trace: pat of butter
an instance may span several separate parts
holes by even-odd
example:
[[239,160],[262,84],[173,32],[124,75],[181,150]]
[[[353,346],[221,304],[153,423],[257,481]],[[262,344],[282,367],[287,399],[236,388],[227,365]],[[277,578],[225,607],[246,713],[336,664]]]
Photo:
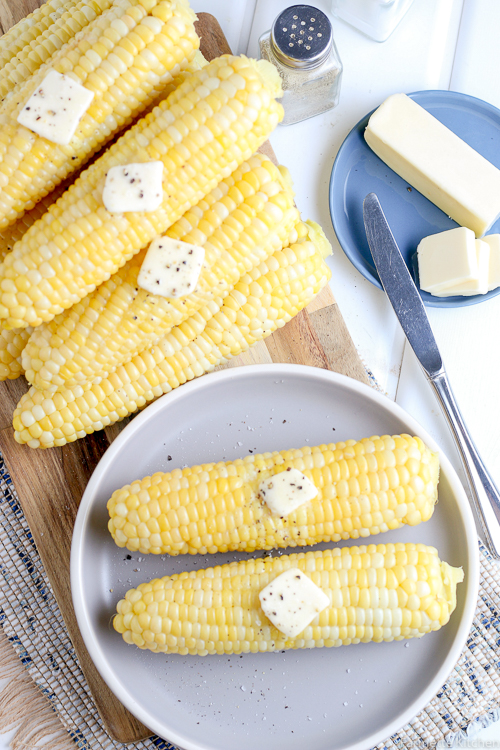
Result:
[[181,297],[194,292],[203,265],[205,254],[205,248],[176,240],[166,236],[155,238],[149,247],[138,275],[138,285],[145,290],[157,295],[168,297]]
[[110,168],[107,174],[103,191],[103,202],[106,209],[111,213],[134,212],[148,212],[156,210],[161,205],[163,198],[162,178],[163,174],[163,161],[152,161],[141,163],[134,163]]
[[490,249],[488,276],[488,292],[500,286],[500,234],[492,234],[483,237],[482,240],[487,243]]
[[395,94],[386,99],[370,118],[365,133],[366,142],[387,165],[462,226],[468,227],[479,237],[484,234],[500,214],[500,171],[492,164],[424,109],[405,94]]
[[436,293],[435,296],[445,297],[452,296],[470,296],[478,294],[485,294],[488,290],[490,249],[488,244],[481,240],[475,240],[475,247],[477,259],[477,275],[475,279],[468,281],[453,284]]
[[94,97],[94,93],[83,86],[70,77],[51,70],[36,89],[18,115],[17,122],[50,141],[62,145],[68,145],[73,137],[80,121],[90,105]]
[[286,516],[302,504],[314,498],[318,493],[316,486],[301,472],[297,469],[291,467],[286,470],[277,474],[273,475],[262,482],[259,486],[259,494],[270,509],[272,514],[282,517]]
[[417,252],[420,286],[423,290],[435,295],[448,287],[477,280],[478,276],[478,268],[475,237],[473,231],[464,227],[461,227],[431,235],[422,239],[417,248]]
[[303,572],[297,568],[292,568],[279,575],[259,593],[262,610],[268,619],[288,638],[294,638],[302,632],[314,619],[323,610],[330,605],[330,598]]

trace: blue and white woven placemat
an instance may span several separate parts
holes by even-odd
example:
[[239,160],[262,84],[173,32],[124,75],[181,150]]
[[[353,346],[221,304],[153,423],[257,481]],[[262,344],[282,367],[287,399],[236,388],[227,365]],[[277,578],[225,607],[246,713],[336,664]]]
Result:
[[[174,750],[171,744],[157,737],[136,743],[124,745],[110,739],[105,732],[72,645],[10,478],[0,455],[0,567],[3,580],[0,590],[0,623],[32,679],[44,694],[77,747],[95,750]],[[500,718],[500,565],[492,560],[481,543],[481,577],[479,599],[472,629],[461,657],[445,685],[423,711],[399,732],[378,746],[378,750],[395,750],[443,747],[451,747]]]

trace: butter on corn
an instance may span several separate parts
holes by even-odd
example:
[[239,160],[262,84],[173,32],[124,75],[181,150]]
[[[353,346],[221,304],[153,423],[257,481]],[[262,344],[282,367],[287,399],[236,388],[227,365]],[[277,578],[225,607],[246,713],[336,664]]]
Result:
[[[270,652],[283,650],[341,646],[363,642],[379,642],[418,638],[447,624],[456,606],[456,587],[463,579],[463,571],[440,560],[436,549],[423,544],[395,543],[330,549],[259,559],[248,559],[210,568],[182,573],[150,581],[128,591],[118,603],[113,625],[127,643],[158,653],[191,654],[195,655]],[[330,602],[296,637],[287,637],[266,617],[259,599],[260,592],[280,575],[296,567],[321,589]]]
[[[0,319],[5,327],[18,328],[28,325],[38,326],[76,303],[91,292],[155,237],[162,234],[190,208],[255,152],[282,118],[282,106],[273,98],[281,93],[279,74],[267,60],[256,62],[244,57],[221,56],[191,75],[149,114],[129,130],[82,174],[47,213],[33,225],[0,266]],[[148,213],[109,214],[101,203],[105,175],[112,166],[151,159],[164,163],[164,200],[159,210]]]
[[286,471],[271,475],[260,484],[258,488],[258,493],[273,515],[284,517],[308,501],[313,499],[319,493],[315,486],[304,474],[298,470],[289,466]]
[[184,298],[165,298],[139,287],[138,278],[148,250],[141,251],[107,281],[69,310],[37,328],[24,353],[24,364],[28,380],[41,389],[53,389],[96,381],[153,344],[173,326],[178,325],[211,299],[226,294],[241,276],[284,245],[299,216],[293,201],[293,193],[288,173],[261,154],[255,154],[221,182],[205,197],[167,230],[166,237],[195,245],[202,245],[205,251],[205,263],[195,292]]
[[39,135],[54,143],[62,145],[68,145],[72,139],[81,119],[89,107],[94,97],[94,92],[86,88],[68,76],[59,73],[55,70],[51,70],[46,75],[24,105],[17,117],[17,122]]
[[[430,519],[436,502],[440,459],[419,438],[403,434],[368,438],[247,456],[234,461],[205,464],[149,476],[116,490],[108,501],[109,530],[118,546],[143,553],[168,554],[201,554],[241,550],[248,551],[306,545],[352,538],[356,539],[398,528],[406,524],[413,526]],[[262,481],[290,468],[301,471],[318,490],[317,496],[283,517],[271,513],[258,493]]]
[[161,205],[163,198],[162,178],[163,174],[163,162],[157,160],[136,164],[129,164],[122,166],[113,167],[107,172],[103,192],[103,202],[106,209],[110,212],[118,213],[136,211],[154,211]]
[[203,265],[205,257],[205,251],[203,247],[184,242],[166,236],[155,239],[149,247],[140,268],[137,280],[138,286],[151,294],[166,297],[181,297],[196,292],[196,287]]
[[304,573],[298,568],[290,568],[275,578],[259,592],[259,599],[262,610],[266,616],[279,631],[288,638],[295,638],[311,623],[314,618],[330,604],[330,599],[321,588],[314,583],[309,576]]
[[22,398],[14,414],[15,439],[34,448],[45,448],[64,445],[122,419],[161,395],[235,357],[282,326],[307,305],[329,280],[331,273],[323,258],[331,252],[330,245],[317,225],[307,225],[299,222],[291,234],[290,245],[276,251],[272,256],[241,278],[225,299],[215,299],[166,335],[152,348],[138,355],[97,384],[85,387],[77,386],[54,393],[39,390],[33,387]]

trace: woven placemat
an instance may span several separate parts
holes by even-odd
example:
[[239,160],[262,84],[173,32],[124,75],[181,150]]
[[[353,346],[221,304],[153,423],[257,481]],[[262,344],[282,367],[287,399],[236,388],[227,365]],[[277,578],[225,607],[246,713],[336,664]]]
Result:
[[[3,579],[0,591],[0,623],[31,678],[45,696],[77,747],[95,750],[115,750],[126,748],[132,750],[175,750],[173,745],[157,737],[136,743],[124,745],[110,739],[104,730],[72,645],[8,473],[0,455],[0,566]],[[480,542],[481,576],[478,604],[470,634],[460,659],[446,683],[424,710],[400,731],[378,746],[380,750],[451,747],[500,718],[500,567]],[[42,747],[52,747],[49,742]]]

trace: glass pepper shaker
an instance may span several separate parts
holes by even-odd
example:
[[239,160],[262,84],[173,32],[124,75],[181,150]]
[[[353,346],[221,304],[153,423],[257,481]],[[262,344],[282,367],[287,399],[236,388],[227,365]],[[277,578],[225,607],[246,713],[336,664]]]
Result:
[[331,10],[333,14],[376,41],[381,42],[385,41],[400,22],[414,0],[332,0]]
[[273,63],[280,73],[284,94],[281,102],[284,108],[284,118],[281,124],[292,124],[321,113],[336,106],[339,100],[342,72],[342,64],[335,45],[331,23],[325,13],[309,5],[294,5],[284,10],[275,20],[271,29],[263,34],[259,39],[261,57]]

